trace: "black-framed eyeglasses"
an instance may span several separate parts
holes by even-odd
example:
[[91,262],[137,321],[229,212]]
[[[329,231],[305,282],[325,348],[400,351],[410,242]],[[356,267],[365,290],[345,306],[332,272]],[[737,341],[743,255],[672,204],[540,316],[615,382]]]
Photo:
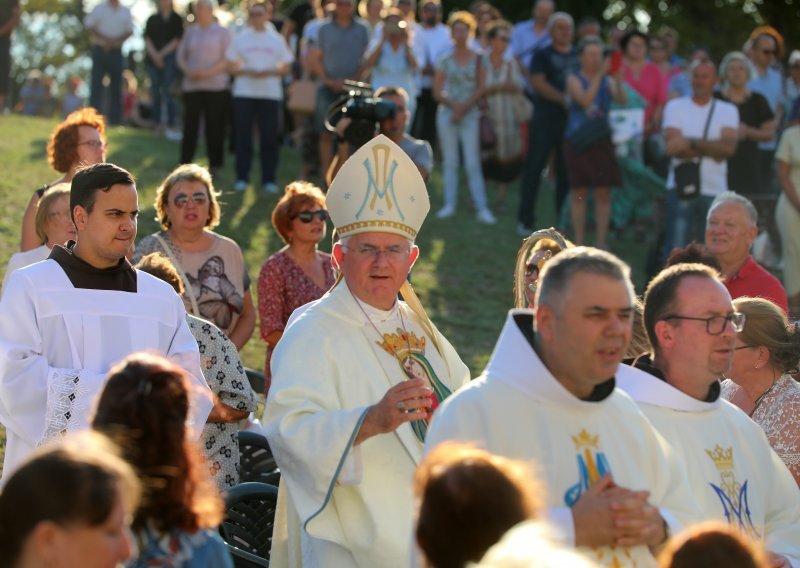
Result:
[[745,313],[735,312],[726,316],[714,316],[707,318],[703,318],[674,315],[661,318],[663,320],[671,320],[676,319],[680,320],[701,321],[706,323],[706,330],[709,335],[719,335],[723,333],[729,323],[735,332],[741,332],[744,328],[746,317]]
[[310,211],[303,211],[299,213],[292,217],[292,219],[298,218],[302,223],[307,224],[312,222],[315,216],[321,221],[324,222],[328,219],[328,212],[322,208],[318,210]]
[[173,202],[174,206],[180,209],[186,206],[189,201],[197,205],[201,206],[207,203],[209,199],[207,194],[204,192],[196,192],[190,195],[183,193],[178,194],[174,197]]
[[736,347],[735,346],[734,351],[738,351],[738,350],[755,348],[757,346],[749,345],[744,345],[742,346]]

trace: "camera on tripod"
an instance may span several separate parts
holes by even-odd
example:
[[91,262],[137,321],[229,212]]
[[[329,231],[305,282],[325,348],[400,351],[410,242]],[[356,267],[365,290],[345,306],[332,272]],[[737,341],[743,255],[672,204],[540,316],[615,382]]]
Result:
[[351,145],[351,149],[355,150],[373,138],[377,133],[380,121],[396,117],[397,107],[393,102],[373,97],[373,91],[371,85],[367,83],[346,80],[343,85],[348,89],[348,93],[331,105],[326,112],[325,127],[331,132],[336,132],[336,124],[343,118],[349,118],[351,122],[344,131],[343,139]]

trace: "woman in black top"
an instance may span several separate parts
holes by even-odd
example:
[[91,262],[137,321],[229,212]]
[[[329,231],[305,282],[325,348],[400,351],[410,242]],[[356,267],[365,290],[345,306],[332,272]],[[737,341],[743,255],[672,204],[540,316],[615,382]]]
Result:
[[727,179],[729,189],[738,193],[749,195],[767,192],[768,188],[762,187],[758,165],[758,143],[773,140],[776,126],[775,117],[765,97],[748,89],[747,84],[753,74],[751,64],[742,52],[731,52],[725,56],[720,67],[720,75],[723,81],[723,88],[718,97],[737,106],[740,118],[737,149],[735,153],[728,161]]
[[177,109],[175,98],[171,93],[171,87],[177,75],[176,51],[183,33],[183,22],[181,18],[174,10],[172,0],[159,0],[159,10],[147,20],[144,34],[146,50],[146,65],[151,81],[151,98],[153,106],[153,119],[156,126],[160,131],[162,124],[162,97],[166,100],[167,114],[167,127],[171,129],[175,126]]

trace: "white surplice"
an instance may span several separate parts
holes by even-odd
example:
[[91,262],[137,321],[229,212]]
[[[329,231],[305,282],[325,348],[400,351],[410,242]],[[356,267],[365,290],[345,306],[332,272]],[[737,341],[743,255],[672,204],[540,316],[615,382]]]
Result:
[[[630,489],[651,491],[649,502],[658,508],[673,533],[699,516],[686,489],[686,479],[674,454],[652,427],[634,402],[624,393],[608,384],[608,395],[598,401],[583,401],[567,391],[543,364],[523,331],[533,324],[533,310],[511,310],[484,374],[449,398],[435,416],[426,441],[426,451],[445,441],[471,442],[493,453],[533,463],[534,470],[545,483],[549,518],[566,537],[566,544],[574,545],[574,527],[570,509],[586,490],[604,474],[610,473],[617,485]],[[605,547],[576,549],[601,566],[655,566],[656,562],[647,545],[629,548]]]
[[783,462],[771,448],[763,430],[742,411],[719,396],[712,402],[697,400],[651,374],[642,371],[620,379],[619,386],[634,398],[653,425],[682,458],[694,497],[705,519],[720,520],[740,529],[752,538],[763,539],[767,550],[789,557],[794,567],[800,566],[800,490]]
[[93,406],[104,385],[106,375],[112,366],[133,352],[148,351],[165,355],[186,371],[190,378],[191,415],[189,422],[198,438],[212,406],[209,389],[201,373],[198,347],[186,323],[183,303],[168,284],[148,274],[137,271],[137,293],[75,288],[59,264],[51,259],[15,271],[10,277],[0,305],[0,420],[7,430],[7,444],[3,472],[4,480],[38,444],[65,433],[88,428]]
[[447,340],[437,331],[444,357],[440,356],[409,306],[399,301],[391,312],[382,312],[361,304],[383,337],[371,325],[344,280],[328,294],[308,307],[286,330],[271,357],[272,381],[263,421],[267,437],[282,474],[270,566],[334,566],[407,567],[410,561],[413,506],[412,486],[414,470],[422,455],[423,445],[407,422],[394,432],[372,437],[356,447],[352,446],[368,407],[379,402],[389,388],[408,379],[398,359],[379,346],[385,336],[407,331],[413,347],[425,339],[424,357],[440,381],[453,392],[469,380],[469,371]]

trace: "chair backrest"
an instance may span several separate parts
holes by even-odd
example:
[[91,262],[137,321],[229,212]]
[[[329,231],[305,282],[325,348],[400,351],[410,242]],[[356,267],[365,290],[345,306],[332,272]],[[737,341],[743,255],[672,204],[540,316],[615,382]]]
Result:
[[219,529],[221,537],[229,546],[245,553],[232,556],[247,559],[251,565],[268,565],[258,561],[269,561],[278,490],[275,486],[254,482],[248,482],[234,486],[228,492],[226,498],[226,516]]
[[256,393],[261,394],[265,393],[266,382],[265,375],[260,372],[250,368],[245,368],[245,373],[252,388]]
[[240,482],[259,482],[277,486],[280,480],[280,471],[269,447],[267,439],[259,434],[247,431],[239,431],[240,470]]

